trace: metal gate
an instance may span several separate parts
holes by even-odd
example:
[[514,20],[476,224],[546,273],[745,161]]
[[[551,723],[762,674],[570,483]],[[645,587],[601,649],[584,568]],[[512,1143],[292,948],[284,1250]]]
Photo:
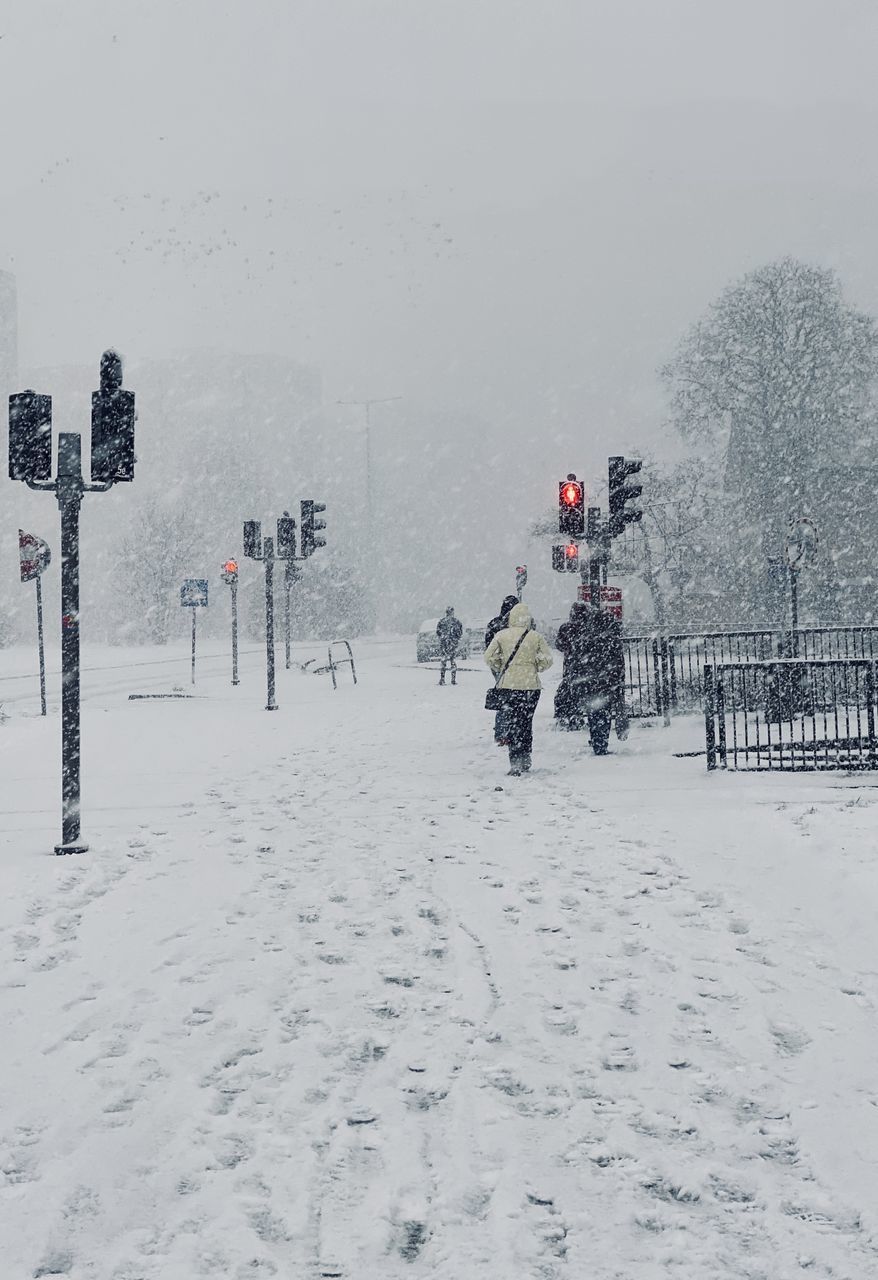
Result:
[[878,745],[875,733],[876,663],[868,659],[836,658],[808,660],[791,658],[760,662],[735,662],[704,666],[704,710],[708,769],[752,770],[845,770],[878,768]]

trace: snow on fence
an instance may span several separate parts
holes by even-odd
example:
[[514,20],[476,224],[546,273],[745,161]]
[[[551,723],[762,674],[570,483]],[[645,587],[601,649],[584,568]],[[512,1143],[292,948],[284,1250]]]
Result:
[[703,676],[707,769],[757,770],[842,770],[878,768],[878,744],[875,732],[876,700],[876,663],[866,657],[793,658],[764,661],[724,662],[704,665]]

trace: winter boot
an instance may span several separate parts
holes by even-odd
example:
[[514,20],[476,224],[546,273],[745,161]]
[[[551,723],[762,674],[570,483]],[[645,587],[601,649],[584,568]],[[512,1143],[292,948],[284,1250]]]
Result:
[[531,768],[531,755],[528,753],[520,757],[521,769],[522,772],[528,772]]
[[524,770],[521,756],[510,756],[510,768],[508,772],[508,776],[520,776]]

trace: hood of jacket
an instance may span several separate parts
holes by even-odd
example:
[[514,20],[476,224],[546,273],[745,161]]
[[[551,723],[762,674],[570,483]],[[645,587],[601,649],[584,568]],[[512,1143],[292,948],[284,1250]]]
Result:
[[508,626],[513,627],[520,627],[527,628],[531,626],[532,618],[528,606],[523,603],[517,603],[511,610],[509,614]]

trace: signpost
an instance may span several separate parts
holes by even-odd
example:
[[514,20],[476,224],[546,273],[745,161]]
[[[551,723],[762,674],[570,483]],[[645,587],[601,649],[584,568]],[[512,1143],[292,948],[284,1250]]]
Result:
[[[615,586],[601,585],[599,589],[599,606],[602,611],[610,614],[621,622],[623,617],[623,602],[622,589]],[[578,590],[579,600],[586,603],[592,602],[592,594],[593,588],[591,583],[583,583]]]
[[40,681],[41,713],[44,717],[47,713],[42,599],[41,582],[41,575],[50,564],[51,554],[48,544],[43,540],[19,529],[20,576],[22,583],[31,580],[35,580],[36,594],[38,646]]
[[200,579],[188,579],[183,582],[180,589],[180,606],[191,608],[191,682],[194,686],[196,680],[196,614],[198,608],[208,607],[208,580]]
[[231,588],[231,631],[232,653],[232,677],[231,682],[233,686],[238,685],[238,629],[237,606],[238,564],[233,558],[223,563],[222,570],[222,579]]

